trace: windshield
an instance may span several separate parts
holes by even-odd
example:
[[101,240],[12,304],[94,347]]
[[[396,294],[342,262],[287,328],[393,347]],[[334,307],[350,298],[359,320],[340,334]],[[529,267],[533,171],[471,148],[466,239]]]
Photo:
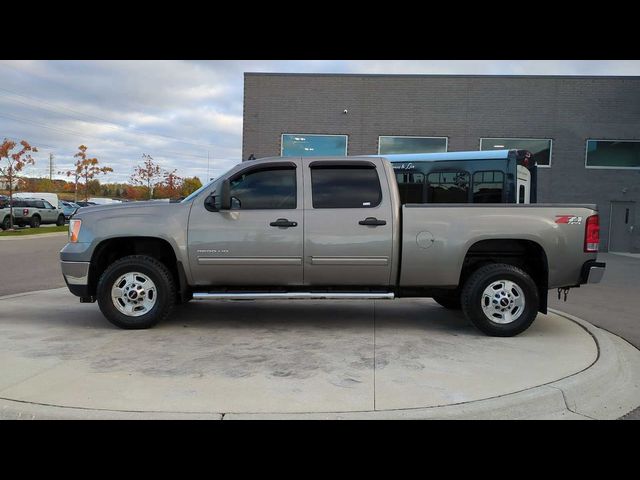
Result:
[[190,201],[198,195],[204,190],[208,188],[218,181],[221,177],[225,176],[234,166],[227,170],[216,178],[217,179],[212,180],[193,192],[181,201],[180,203],[184,203]]

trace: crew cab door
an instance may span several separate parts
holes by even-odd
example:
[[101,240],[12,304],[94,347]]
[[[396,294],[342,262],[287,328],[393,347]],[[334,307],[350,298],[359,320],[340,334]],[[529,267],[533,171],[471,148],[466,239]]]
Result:
[[204,206],[204,197],[197,197],[191,210],[188,229],[188,254],[192,274],[196,285],[253,286],[270,286],[303,285],[303,197],[301,164],[299,160],[283,161],[255,164],[236,172],[229,178],[232,201],[232,210],[208,211]]
[[305,165],[305,218],[304,279],[306,285],[347,286],[388,286],[390,282],[393,242],[393,226],[392,205],[385,171],[379,159],[365,160],[315,160]]

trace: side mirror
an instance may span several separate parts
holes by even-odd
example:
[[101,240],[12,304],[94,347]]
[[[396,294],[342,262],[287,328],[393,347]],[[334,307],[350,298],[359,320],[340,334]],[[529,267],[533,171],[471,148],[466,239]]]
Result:
[[231,208],[230,180],[225,179],[222,184],[221,188],[220,201],[220,210],[230,210]]
[[205,200],[204,205],[206,210],[212,212],[218,212],[220,209],[219,199],[220,197],[216,195],[209,195]]

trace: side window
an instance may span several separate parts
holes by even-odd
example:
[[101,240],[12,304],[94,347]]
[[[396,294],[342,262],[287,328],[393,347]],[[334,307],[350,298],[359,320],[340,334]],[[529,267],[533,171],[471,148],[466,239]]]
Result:
[[473,203],[502,203],[504,184],[504,174],[500,171],[486,171],[482,172],[476,172],[473,176]]
[[431,203],[469,203],[469,194],[470,174],[465,171],[450,171],[448,172],[435,172],[429,173],[427,178],[428,186],[428,201]]
[[230,189],[232,200],[232,209],[295,209],[297,204],[296,193],[296,168],[268,168],[259,170],[253,170],[230,180]]
[[370,208],[378,206],[382,200],[382,195],[379,178],[375,167],[363,166],[320,166],[311,168],[312,200],[313,208]]
[[524,204],[525,202],[525,187],[524,185],[520,185],[519,188],[519,196],[518,203]]
[[54,208],[49,202],[45,201],[43,201],[44,207],[45,208],[49,209],[53,209]]
[[41,209],[45,209],[45,206],[44,201],[36,201],[34,202],[33,203],[35,208]]

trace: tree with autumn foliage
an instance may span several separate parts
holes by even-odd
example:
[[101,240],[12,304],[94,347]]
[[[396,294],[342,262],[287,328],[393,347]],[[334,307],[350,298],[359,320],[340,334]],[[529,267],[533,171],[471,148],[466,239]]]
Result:
[[[37,148],[31,146],[27,141],[23,140],[19,143],[21,147],[18,151],[11,153],[18,144],[15,142],[5,138],[3,142],[0,146],[0,178],[4,178],[7,182],[9,187],[9,202],[11,209],[13,205],[13,187],[18,173],[22,171],[25,166],[34,164],[35,162],[30,153],[38,152]],[[9,230],[13,230],[13,216],[9,214]]]
[[111,167],[98,167],[99,161],[97,158],[89,158],[86,152],[88,148],[84,145],[79,145],[79,151],[73,156],[78,159],[74,164],[74,169],[64,172],[68,177],[74,176],[75,190],[74,201],[77,201],[77,197],[78,183],[79,179],[83,179],[84,183],[85,201],[88,201],[89,191],[89,183],[96,175],[109,173],[114,171]]
[[154,193],[154,198],[176,198],[180,197],[182,184],[182,178],[176,174],[177,168],[172,171],[163,171],[163,180],[157,186]]
[[182,196],[186,197],[198,189],[202,187],[202,184],[199,178],[195,176],[191,178],[185,178],[182,183],[181,192]]
[[148,195],[148,199],[152,199],[153,191],[154,187],[162,181],[162,170],[159,165],[154,162],[153,158],[149,155],[143,153],[143,164],[135,167],[134,172],[131,177],[132,183],[146,187]]

